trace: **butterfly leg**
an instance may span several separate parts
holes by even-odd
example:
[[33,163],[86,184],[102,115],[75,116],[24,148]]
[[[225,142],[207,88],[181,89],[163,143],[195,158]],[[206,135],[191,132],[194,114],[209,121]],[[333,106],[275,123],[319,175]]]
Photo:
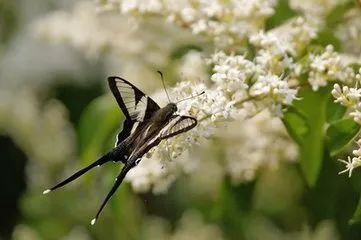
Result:
[[43,194],[46,194],[71,182],[78,178],[88,171],[93,168],[101,165],[109,161],[111,161],[110,155],[108,152],[107,154],[103,156],[99,159],[88,166],[78,171],[63,181],[59,183],[53,187],[44,191]]
[[134,165],[128,164],[126,164],[122,169],[120,173],[117,177],[113,186],[110,191],[107,195],[97,213],[94,219],[92,219],[91,224],[92,225],[94,225],[99,216],[103,209],[106,204],[115,192],[122,182],[127,173]]

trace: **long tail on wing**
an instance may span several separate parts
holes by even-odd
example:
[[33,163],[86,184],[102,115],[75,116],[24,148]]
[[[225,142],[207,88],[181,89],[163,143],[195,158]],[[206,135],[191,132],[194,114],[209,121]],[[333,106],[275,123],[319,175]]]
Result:
[[56,189],[60,188],[69,183],[73,181],[78,178],[84,174],[88,171],[95,167],[99,166],[107,162],[111,161],[111,155],[112,154],[108,153],[103,156],[88,166],[78,171],[63,181],[59,183],[53,187],[44,191],[43,194],[46,194]]
[[91,224],[92,225],[94,225],[99,216],[103,209],[106,204],[110,199],[116,191],[122,182],[125,177],[127,173],[133,166],[130,164],[125,164],[120,173],[117,177],[113,186],[110,191],[107,195],[97,213],[94,219],[92,219]]

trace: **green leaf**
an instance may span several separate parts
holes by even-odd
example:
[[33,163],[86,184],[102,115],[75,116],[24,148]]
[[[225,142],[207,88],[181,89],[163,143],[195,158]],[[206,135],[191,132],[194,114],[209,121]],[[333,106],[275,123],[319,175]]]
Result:
[[300,100],[294,102],[294,109],[287,113],[286,111],[284,123],[289,133],[300,146],[300,163],[303,174],[309,186],[314,186],[317,180],[322,164],[324,143],[324,127],[326,123],[326,112],[327,100],[330,95],[330,87],[324,87],[315,92],[309,88],[303,89],[300,93]]
[[359,201],[355,211],[352,218],[350,219],[349,224],[353,224],[360,223],[361,221],[361,194],[359,200]]
[[342,2],[335,7],[330,12],[326,17],[326,25],[330,28],[335,29],[336,26],[343,21],[344,16],[348,10],[349,10],[354,7],[355,7],[355,1],[353,0],[348,0]]
[[20,9],[20,1],[18,0],[10,1],[4,0],[0,0],[0,46],[2,45],[1,44],[10,42],[11,38],[15,35],[19,27],[20,20],[20,15],[18,12]]
[[[352,176],[349,180],[351,181],[354,191],[360,194],[360,196],[359,200],[352,217],[349,221],[350,226],[351,225],[356,224],[360,224],[361,222],[361,171],[358,170],[360,169],[355,169],[357,170],[353,171]],[[349,182],[348,183],[349,185]]]
[[295,108],[291,106],[292,107],[288,107],[287,111],[285,112],[283,117],[282,120],[290,136],[299,144],[301,144],[303,139],[304,139],[305,135],[308,131],[309,130],[309,126],[307,124],[307,120],[305,116]]
[[341,43],[339,39],[335,36],[335,32],[333,28],[331,28],[325,27],[325,28],[318,32],[317,38],[312,41],[311,44],[312,44],[325,47],[331,44],[332,45],[333,45],[335,50],[338,51],[342,50],[341,49]]
[[361,170],[360,172],[358,168],[357,170],[353,171],[352,176],[350,179],[354,190],[359,193],[361,194]]
[[296,16],[298,14],[294,10],[290,8],[287,0],[279,0],[275,8],[275,12],[277,12],[271,16],[271,17],[267,19],[266,24],[266,30],[267,30],[271,29],[280,25],[289,19]]
[[109,95],[103,96],[97,98],[90,103],[83,112],[81,116],[78,131],[79,150],[81,159],[86,163],[88,163],[96,160],[99,155],[103,154],[104,147],[109,140],[109,138],[113,138],[116,130],[120,126],[121,116],[119,109],[115,102]]
[[201,51],[202,51],[202,48],[199,46],[192,44],[185,44],[187,45],[182,45],[174,50],[171,54],[171,59],[177,60],[175,59],[180,59],[190,51],[192,50]]
[[351,67],[357,75],[358,72],[359,74],[359,69],[361,68],[361,64],[357,63],[353,63],[348,66]]
[[335,35],[335,29],[339,23],[342,23],[345,15],[348,10],[355,6],[354,0],[348,0],[339,4],[331,10],[329,14],[326,17],[326,22],[325,27],[318,32],[317,38],[312,41],[312,44],[320,45],[325,47],[326,46],[330,44],[332,44],[334,47],[336,51],[340,51],[342,45],[340,41]]
[[335,99],[331,96],[330,96],[327,102],[326,114],[327,122],[330,123],[341,119],[344,115],[347,109],[347,108],[338,103],[335,103],[334,101]]
[[346,146],[356,137],[359,132],[360,128],[360,124],[355,123],[352,119],[348,118],[346,119],[342,119],[334,122],[328,127],[327,132],[327,147],[330,152],[331,156],[335,156],[338,153]]

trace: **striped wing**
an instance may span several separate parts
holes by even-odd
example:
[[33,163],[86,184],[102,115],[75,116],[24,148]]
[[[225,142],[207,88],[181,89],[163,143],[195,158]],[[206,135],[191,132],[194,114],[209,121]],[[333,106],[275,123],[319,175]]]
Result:
[[194,117],[186,116],[174,115],[169,123],[162,131],[160,138],[163,139],[169,138],[179,134],[185,132],[189,131],[197,125],[197,121]]
[[127,137],[131,134],[133,128],[137,127],[138,123],[145,121],[150,119],[156,111],[160,109],[157,103],[154,102],[150,97],[146,95],[140,90],[132,84],[124,79],[119,77],[113,76],[108,78],[108,83],[111,90],[118,104],[126,118],[123,125],[123,130],[117,135],[117,139],[116,146],[121,142]]
[[109,86],[120,107],[127,119],[134,121],[141,122],[150,118],[156,111],[160,109],[160,108],[151,98],[146,95],[131,83],[119,77],[109,77],[108,80]]

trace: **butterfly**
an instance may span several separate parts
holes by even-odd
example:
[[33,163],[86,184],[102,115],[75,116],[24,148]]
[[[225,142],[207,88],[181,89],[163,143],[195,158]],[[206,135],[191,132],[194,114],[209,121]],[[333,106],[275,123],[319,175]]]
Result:
[[[115,76],[110,76],[108,80],[109,87],[125,117],[122,130],[117,134],[115,147],[90,165],[81,169],[63,181],[51,188],[44,191],[43,195],[62,187],[78,178],[93,168],[104,164],[111,161],[120,162],[124,165],[116,179],[114,184],[102,203],[95,217],[91,222],[93,226],[106,204],[119,187],[129,170],[138,165],[144,155],[151,149],[156,146],[163,140],[191,130],[197,125],[197,119],[193,117],[180,115],[176,114],[177,110],[177,104],[170,101],[166,106],[162,108],[151,98],[125,79]],[[164,88],[164,82],[162,73],[158,71],[161,75]],[[187,98],[180,101],[189,99]]]

